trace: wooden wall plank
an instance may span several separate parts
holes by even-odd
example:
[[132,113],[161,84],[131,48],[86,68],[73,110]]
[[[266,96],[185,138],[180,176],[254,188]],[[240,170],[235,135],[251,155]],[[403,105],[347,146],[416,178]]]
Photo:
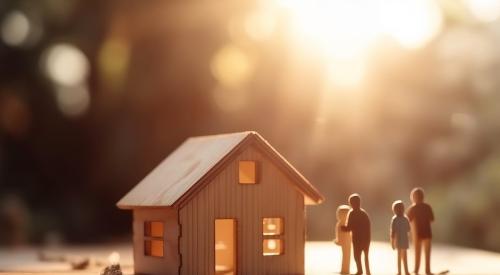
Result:
[[[133,235],[135,272],[155,274],[175,274],[178,272],[180,263],[180,257],[178,247],[178,243],[180,231],[178,221],[177,210],[172,208],[160,208],[156,209],[137,209],[133,211],[134,218],[133,221]],[[164,222],[164,257],[159,257],[145,256],[144,251],[144,221],[160,221]]]
[[[180,210],[180,221],[183,232],[180,242],[183,259],[189,266],[183,264],[181,274],[214,274],[214,222],[216,218],[235,218],[237,222],[237,262],[239,274],[302,274],[304,270],[304,197],[290,182],[289,178],[282,172],[258,149],[251,146],[245,149],[231,162],[202,190]],[[285,232],[282,237],[285,247],[284,254],[279,256],[262,256],[262,221],[263,217],[280,217],[284,219]],[[242,185],[238,183],[238,160],[257,160],[259,169],[259,182],[254,185]]]

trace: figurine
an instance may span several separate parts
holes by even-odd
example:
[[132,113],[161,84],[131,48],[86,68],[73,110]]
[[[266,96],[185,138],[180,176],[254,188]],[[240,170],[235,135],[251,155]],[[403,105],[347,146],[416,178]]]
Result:
[[304,263],[306,222],[304,212],[307,205],[320,204],[324,199],[317,189],[265,140],[257,132],[236,133],[189,138],[164,160],[132,190],[118,202],[118,208],[133,210],[133,234],[134,274],[303,274],[305,270]]
[[390,236],[391,244],[393,249],[397,249],[397,253],[398,275],[402,274],[401,273],[401,262],[403,262],[405,275],[409,275],[407,259],[407,251],[409,247],[409,239],[410,225],[404,211],[404,203],[400,200],[393,202],[392,209],[395,215],[392,218],[390,229]]
[[412,224],[415,250],[415,267],[414,272],[418,275],[420,264],[421,248],[424,247],[424,251],[426,262],[425,270],[426,274],[432,274],[430,267],[431,245],[432,234],[431,229],[431,224],[434,220],[434,216],[433,211],[430,205],[424,202],[424,192],[422,188],[414,188],[411,192],[410,196],[413,203],[408,209],[407,214],[409,220]]
[[347,222],[346,226],[340,226],[343,231],[352,231],[352,243],[353,247],[354,259],[356,263],[357,269],[357,274],[363,274],[363,271],[361,261],[361,256],[362,252],[364,255],[366,274],[370,274],[369,261],[369,249],[371,238],[370,220],[365,210],[361,208],[361,199],[359,195],[355,193],[349,197],[349,203],[352,209],[348,212]]
[[350,207],[346,205],[340,205],[337,209],[336,214],[337,220],[335,234],[336,232],[336,237],[334,243],[341,246],[342,252],[342,262],[340,274],[350,274],[350,268],[351,246],[351,236],[349,232],[341,230],[341,226],[346,224],[347,218],[348,213],[350,209]]

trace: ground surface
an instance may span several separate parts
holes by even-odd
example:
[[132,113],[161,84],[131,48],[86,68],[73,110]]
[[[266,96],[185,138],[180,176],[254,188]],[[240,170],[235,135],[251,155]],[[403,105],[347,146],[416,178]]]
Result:
[[[0,275],[7,274],[35,274],[40,275],[57,274],[71,274],[76,275],[99,274],[103,268],[102,264],[107,264],[107,258],[111,252],[116,251],[120,253],[120,262],[125,274],[132,274],[132,253],[130,245],[107,245],[103,246],[70,247],[55,249],[48,249],[44,255],[54,258],[61,256],[77,260],[82,257],[90,257],[91,263],[88,269],[80,271],[72,271],[69,262],[48,262],[39,260],[40,249],[31,248],[7,249],[0,250]],[[495,253],[471,249],[439,245],[434,245],[432,260],[433,271],[438,272],[449,270],[451,274],[500,274],[500,253]],[[340,267],[340,249],[331,242],[307,242],[306,247],[306,274],[337,274]],[[389,248],[388,243],[374,242],[371,248],[370,255],[372,274],[396,274],[395,252]],[[410,250],[409,257],[410,269],[413,265],[413,254]],[[355,270],[353,262],[351,260],[351,273]]]

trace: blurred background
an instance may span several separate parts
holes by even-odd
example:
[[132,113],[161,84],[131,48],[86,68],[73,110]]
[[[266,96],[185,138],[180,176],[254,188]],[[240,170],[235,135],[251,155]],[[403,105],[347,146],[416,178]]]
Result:
[[425,187],[427,201],[433,206],[437,219],[433,226],[436,241],[491,250],[500,251],[500,72],[500,0],[248,0],[188,1],[80,0],[1,0],[0,5],[0,245],[103,242],[130,238],[131,212],[117,210],[115,203],[185,139],[190,136],[249,130],[257,130],[328,198],[323,205],[308,208],[308,239],[313,240],[333,240],[336,207],[346,202],[350,192],[359,192],[372,219],[374,239],[387,241],[392,201],[402,199],[408,206],[411,187]]

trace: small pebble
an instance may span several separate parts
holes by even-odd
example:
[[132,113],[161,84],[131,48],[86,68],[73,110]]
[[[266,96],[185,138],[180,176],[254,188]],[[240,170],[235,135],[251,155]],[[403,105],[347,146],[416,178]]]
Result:
[[122,273],[121,268],[119,264],[112,264],[114,265],[107,266],[101,273],[101,275],[122,275]]

